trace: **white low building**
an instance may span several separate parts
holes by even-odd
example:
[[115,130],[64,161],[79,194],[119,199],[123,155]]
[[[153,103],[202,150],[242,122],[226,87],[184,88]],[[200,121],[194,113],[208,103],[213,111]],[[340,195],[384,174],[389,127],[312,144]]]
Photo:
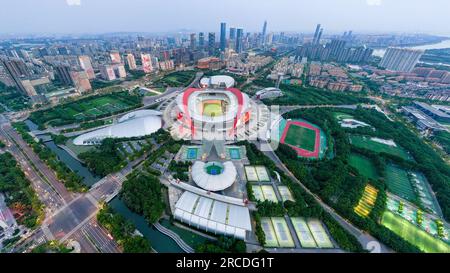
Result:
[[200,81],[200,86],[203,88],[207,87],[211,88],[218,87],[230,88],[234,86],[235,85],[235,81],[232,77],[225,75],[217,75],[215,76],[207,77],[203,77]]
[[75,138],[72,142],[76,145],[93,145],[100,144],[105,138],[123,138],[142,137],[153,133],[159,130],[162,126],[162,120],[159,112],[151,110],[139,110],[125,115],[119,119],[119,123],[83,134]]
[[175,206],[174,217],[180,221],[196,228],[201,229],[214,234],[221,234],[245,240],[247,231],[251,231],[251,226],[249,209],[246,207],[227,203],[195,194],[186,190],[181,196]]

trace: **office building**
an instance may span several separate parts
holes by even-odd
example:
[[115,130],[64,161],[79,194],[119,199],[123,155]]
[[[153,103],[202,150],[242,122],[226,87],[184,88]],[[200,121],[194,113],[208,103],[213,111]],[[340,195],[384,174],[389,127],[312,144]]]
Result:
[[414,68],[417,63],[424,52],[425,51],[403,48],[397,48],[391,47],[387,49],[387,50],[379,65],[384,68],[388,70],[396,71],[401,72],[411,72]]
[[225,51],[226,45],[226,23],[221,23],[220,36],[220,49],[222,52]]
[[110,52],[110,54],[111,62],[115,64],[121,63],[121,59],[120,54],[118,51],[112,51],[114,52]]
[[201,32],[199,34],[199,45],[201,48],[205,47],[205,39],[204,34],[205,33]]
[[214,32],[210,32],[208,35],[208,43],[209,53],[210,55],[214,54],[215,50],[215,34]]
[[238,28],[237,30],[236,37],[236,43],[235,50],[237,53],[241,53],[243,50],[243,30],[242,28]]
[[22,60],[13,58],[9,58],[5,57],[4,58],[0,58],[0,63],[3,66],[4,70],[9,77],[13,82],[16,87],[23,93],[28,95],[28,93],[25,87],[23,86],[22,81],[23,78],[29,76],[29,73],[27,68],[25,64]]
[[267,21],[264,21],[264,23],[262,33],[262,38],[261,36],[262,41],[262,45],[265,45],[266,41],[266,37],[267,25]]
[[190,47],[191,49],[195,49],[197,44],[196,34],[195,33],[191,33],[190,36]]
[[312,43],[315,44],[319,43],[318,42],[318,39],[316,38],[318,38],[321,27],[321,24],[317,24],[313,39]]

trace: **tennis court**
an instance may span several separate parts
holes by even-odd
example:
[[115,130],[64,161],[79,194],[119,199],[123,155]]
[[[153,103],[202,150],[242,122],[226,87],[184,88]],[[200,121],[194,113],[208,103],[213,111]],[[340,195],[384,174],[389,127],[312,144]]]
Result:
[[264,197],[261,187],[258,185],[252,185],[253,196],[254,195],[256,199],[257,200],[262,202],[264,201]]
[[267,169],[263,166],[256,166],[255,168],[258,178],[260,182],[269,182],[270,180],[270,178],[267,172]]
[[317,248],[317,246],[313,237],[304,218],[298,217],[292,217],[291,220],[296,232],[297,236],[300,241],[301,246],[304,248]]
[[276,236],[274,228],[273,228],[271,219],[268,217],[265,217],[261,218],[261,225],[265,235],[265,247],[278,247],[279,245]]
[[278,186],[278,191],[279,191],[282,198],[283,202],[288,200],[293,201],[294,201],[294,199],[288,187],[286,186]]
[[259,181],[258,178],[255,168],[252,166],[245,166],[245,170],[247,181],[253,182],[257,182]]
[[295,245],[293,239],[291,235],[285,219],[286,218],[280,217],[272,217],[271,219],[276,235],[278,243],[280,247],[287,247],[285,248],[294,247]]
[[272,186],[270,185],[262,185],[261,187],[260,185],[264,198],[264,200],[268,200],[274,202],[278,202],[278,200],[276,196],[275,192]]
[[322,224],[319,220],[315,219],[312,219],[308,220],[308,226],[313,236],[316,243],[319,248],[333,248],[333,245],[329,237]]

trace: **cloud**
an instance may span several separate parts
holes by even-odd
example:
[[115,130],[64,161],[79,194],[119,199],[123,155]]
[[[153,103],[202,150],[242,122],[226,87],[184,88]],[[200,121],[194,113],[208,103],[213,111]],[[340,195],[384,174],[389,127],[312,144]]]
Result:
[[80,6],[81,4],[81,0],[66,0],[67,5],[72,6]]
[[367,5],[372,6],[381,6],[382,4],[382,0],[366,0]]

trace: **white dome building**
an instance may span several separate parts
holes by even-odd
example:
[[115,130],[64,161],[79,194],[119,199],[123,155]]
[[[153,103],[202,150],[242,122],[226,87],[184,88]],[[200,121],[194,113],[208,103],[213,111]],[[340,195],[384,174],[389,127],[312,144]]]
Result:
[[223,190],[231,186],[236,180],[237,176],[237,172],[235,167],[231,161],[223,162],[225,163],[215,162],[211,162],[205,163],[200,161],[196,161],[192,167],[192,178],[197,185],[205,190],[214,192]]
[[160,112],[151,110],[141,110],[132,112],[125,115],[119,119],[119,123],[83,134],[75,138],[72,142],[76,145],[95,145],[101,143],[101,141],[107,138],[123,138],[142,137],[153,133],[159,130],[162,126],[162,120],[160,116]]

